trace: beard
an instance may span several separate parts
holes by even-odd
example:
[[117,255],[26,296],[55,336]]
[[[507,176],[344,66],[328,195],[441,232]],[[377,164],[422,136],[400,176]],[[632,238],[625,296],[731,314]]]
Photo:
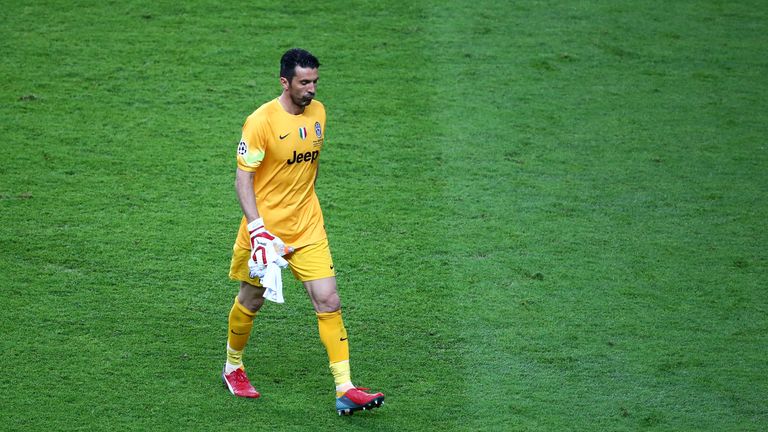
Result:
[[311,103],[314,98],[314,94],[306,94],[308,95],[301,96],[299,97],[291,95],[292,102],[296,105],[298,106],[305,107]]

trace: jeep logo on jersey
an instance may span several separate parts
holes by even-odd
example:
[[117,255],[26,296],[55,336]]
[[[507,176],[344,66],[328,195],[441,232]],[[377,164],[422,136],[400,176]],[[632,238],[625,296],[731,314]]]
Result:
[[298,153],[294,150],[293,154],[292,159],[287,160],[287,165],[291,165],[295,163],[308,162],[313,163],[319,156],[319,151],[317,150],[310,152]]
[[319,122],[316,122],[315,125],[315,129],[316,135],[319,139],[320,138],[322,137],[322,133],[321,126]]

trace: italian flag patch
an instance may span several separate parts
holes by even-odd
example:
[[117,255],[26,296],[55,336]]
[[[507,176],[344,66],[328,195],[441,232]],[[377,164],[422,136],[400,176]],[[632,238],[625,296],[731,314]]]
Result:
[[305,127],[299,127],[298,131],[299,133],[299,135],[302,140],[306,138],[307,134],[307,131]]

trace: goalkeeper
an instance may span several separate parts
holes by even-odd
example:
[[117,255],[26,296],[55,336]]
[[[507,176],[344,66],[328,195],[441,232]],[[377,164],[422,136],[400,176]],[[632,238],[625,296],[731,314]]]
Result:
[[348,336],[343,322],[333,263],[325,230],[322,212],[315,191],[319,159],[324,143],[326,116],[324,106],[314,98],[317,84],[319,63],[316,57],[303,49],[290,49],[281,57],[280,82],[282,89],[280,96],[262,105],[246,119],[237,151],[236,191],[244,216],[234,245],[229,277],[240,282],[240,288],[230,312],[228,322],[227,357],[222,377],[229,391],[237,397],[258,398],[261,394],[250,384],[243,365],[243,352],[249,340],[254,319],[264,302],[265,289],[261,282],[270,265],[285,265],[285,259],[295,277],[303,283],[316,312],[320,338],[326,349],[336,388],[336,409],[340,415],[380,406],[385,398],[382,393],[370,394],[352,384],[350,369]]

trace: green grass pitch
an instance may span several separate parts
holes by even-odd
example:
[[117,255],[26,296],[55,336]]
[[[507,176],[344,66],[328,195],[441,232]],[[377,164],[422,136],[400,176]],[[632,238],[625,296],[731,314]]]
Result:
[[[646,431],[762,431],[768,429],[768,229],[768,5],[760,1],[501,1],[221,2],[6,1],[0,9],[0,353],[0,430],[99,430]],[[309,301],[293,278],[286,277],[286,304],[264,307],[245,358],[250,376],[264,396],[257,401],[233,399],[221,385],[227,314],[237,287],[227,279],[230,252],[240,214],[233,187],[235,147],[246,115],[279,93],[277,65],[282,52],[295,45],[311,50],[322,62],[318,96],[328,109],[327,140],[318,187],[332,246],[351,344],[354,381],[388,394],[383,409],[339,419],[333,408],[332,382]]]

